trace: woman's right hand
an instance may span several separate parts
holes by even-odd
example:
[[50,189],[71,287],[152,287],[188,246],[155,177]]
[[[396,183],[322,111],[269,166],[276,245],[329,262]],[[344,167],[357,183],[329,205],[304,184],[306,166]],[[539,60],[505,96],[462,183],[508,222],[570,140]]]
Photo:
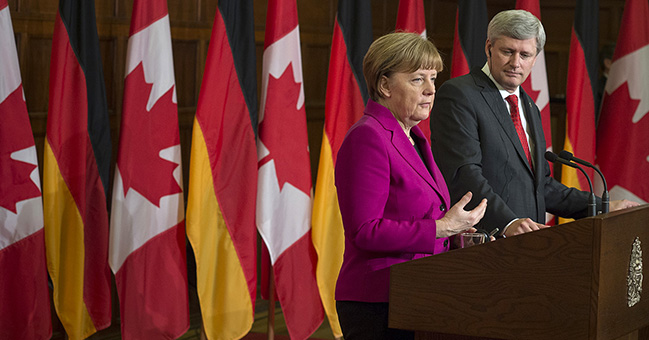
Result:
[[463,208],[472,200],[472,194],[469,190],[455,205],[453,205],[442,219],[437,220],[437,227],[436,234],[437,238],[448,237],[463,232],[471,230],[479,222],[485,214],[487,205],[487,200],[485,197],[477,207],[472,210],[468,211]]

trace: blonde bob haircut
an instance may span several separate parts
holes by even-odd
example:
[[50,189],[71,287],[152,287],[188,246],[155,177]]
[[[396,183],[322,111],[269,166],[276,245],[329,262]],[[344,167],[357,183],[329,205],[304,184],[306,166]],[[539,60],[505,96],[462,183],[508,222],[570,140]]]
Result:
[[430,41],[415,33],[399,32],[394,32],[382,36],[374,41],[369,48],[363,60],[363,72],[367,85],[370,98],[376,102],[382,96],[378,89],[379,82],[383,76],[390,77],[391,74],[397,72],[409,73],[417,71],[419,69],[435,70],[440,73],[443,69],[443,61],[435,45]]

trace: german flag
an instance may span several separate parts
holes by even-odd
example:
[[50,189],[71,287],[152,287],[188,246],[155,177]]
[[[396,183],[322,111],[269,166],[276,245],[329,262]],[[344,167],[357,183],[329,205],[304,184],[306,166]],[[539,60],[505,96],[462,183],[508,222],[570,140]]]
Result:
[[253,8],[253,0],[220,0],[215,17],[193,130],[189,180],[187,216],[187,233],[196,258],[197,286],[205,333],[209,339],[237,339],[243,337],[253,325],[256,292],[256,256],[257,236],[255,219],[257,186],[257,152],[256,147],[257,105],[256,68]]
[[362,116],[368,93],[362,70],[362,61],[373,40],[371,6],[369,1],[340,0],[334,28],[328,78],[325,106],[325,123],[315,193],[312,220],[313,241],[319,259],[316,272],[319,290],[332,331],[336,337],[343,337],[335,307],[335,285],[342,262],[344,247],[343,227],[334,182],[334,167],[337,153],[349,128]]
[[484,50],[488,21],[488,16],[486,2],[485,0],[458,0],[456,16],[456,20],[450,77],[452,78],[469,73],[470,69],[476,67],[482,67],[486,61],[486,56]]
[[[594,164],[595,156],[595,116],[597,91],[599,20],[599,0],[578,0],[575,11],[574,22],[572,29],[566,91],[566,131],[564,149],[589,162]],[[588,191],[589,185],[585,177],[577,175],[577,169],[563,165],[561,173],[561,180],[564,185]],[[594,173],[593,168],[585,167],[587,174],[593,179]]]
[[108,263],[108,224],[107,197],[111,149],[110,132],[104,81],[95,17],[94,1],[72,0],[60,0],[54,29],[50,73],[48,119],[44,155],[44,182],[43,189],[45,237],[48,269],[53,283],[53,300],[58,315],[70,339],[81,339],[109,326],[111,321],[110,271]]

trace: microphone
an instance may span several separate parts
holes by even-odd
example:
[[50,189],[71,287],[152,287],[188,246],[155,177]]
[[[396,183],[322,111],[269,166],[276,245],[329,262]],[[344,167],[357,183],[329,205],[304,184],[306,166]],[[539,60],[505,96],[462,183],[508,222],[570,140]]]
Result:
[[564,150],[559,153],[559,157],[560,157],[569,161],[573,161],[580,164],[594,169],[599,175],[602,180],[604,188],[602,196],[602,213],[606,213],[609,212],[609,203],[610,199],[608,190],[607,189],[607,183],[602,172],[598,168],[594,166],[590,163],[584,160],[580,159],[576,157],[571,153],[565,150]]
[[581,171],[588,181],[589,186],[590,190],[590,193],[588,201],[588,216],[596,216],[596,201],[591,180],[583,168],[578,165],[560,157],[556,154],[548,150],[545,154],[545,159],[551,162],[558,162],[577,169]]

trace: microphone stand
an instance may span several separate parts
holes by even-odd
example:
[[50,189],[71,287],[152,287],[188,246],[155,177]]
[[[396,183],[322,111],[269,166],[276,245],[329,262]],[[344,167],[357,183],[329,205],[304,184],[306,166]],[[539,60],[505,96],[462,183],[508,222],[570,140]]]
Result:
[[565,150],[564,150],[559,153],[559,157],[565,159],[569,161],[573,161],[575,162],[594,169],[598,174],[602,180],[604,189],[602,195],[602,213],[609,213],[609,206],[610,198],[609,193],[607,187],[607,183],[603,174],[600,169],[596,167],[590,163],[584,160],[580,159],[576,157],[571,153]]
[[596,199],[593,190],[592,182],[588,175],[582,167],[565,159],[562,158],[550,151],[546,151],[545,156],[546,160],[553,162],[557,161],[558,162],[566,165],[580,170],[586,178],[588,182],[590,190],[590,194],[588,200],[587,209],[588,207],[588,216],[596,216]]

